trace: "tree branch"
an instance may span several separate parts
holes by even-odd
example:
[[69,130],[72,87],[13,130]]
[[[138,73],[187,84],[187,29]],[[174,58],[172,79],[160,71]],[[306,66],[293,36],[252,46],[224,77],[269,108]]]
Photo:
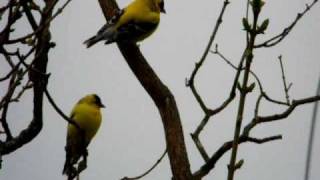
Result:
[[228,4],[231,2],[227,0],[224,1],[224,2],[218,18],[217,19],[211,36],[202,56],[198,62],[197,62],[193,71],[191,74],[189,81],[188,79],[186,85],[189,86],[192,92],[204,113],[205,113],[205,116],[201,122],[196,129],[194,133],[191,133],[191,136],[197,148],[205,161],[207,161],[209,157],[206,152],[199,138],[199,135],[209,120],[211,116],[212,116],[222,110],[231,102],[235,95],[234,93],[230,94],[230,98],[227,99],[221,106],[214,110],[209,109],[205,104],[200,95],[197,91],[194,82],[196,76],[202,65],[206,59],[220,26],[222,22],[222,19]]
[[[43,30],[43,29],[47,28],[54,19],[63,12],[63,11],[72,0],[67,0],[57,11],[43,22],[32,32],[22,37],[16,38],[18,39],[9,40],[4,43],[9,44],[13,44],[18,42],[22,42],[29,38],[30,38],[35,35],[40,34]],[[52,4],[51,2],[51,7],[46,8],[46,11],[51,12],[55,6],[58,1],[59,0],[52,0],[53,2]],[[0,45],[1,43],[1,37],[0,39]],[[44,10],[44,14],[47,14],[45,12]],[[34,26],[33,28],[35,28]]]
[[[141,53],[138,48],[135,44],[125,43],[118,43],[118,46],[121,52],[129,66],[141,84],[153,100],[159,110],[164,128],[166,140],[169,159],[174,180],[188,180],[192,179],[189,161],[187,155],[181,123],[179,114],[174,97],[169,90],[161,81],[149,65],[144,57]],[[119,9],[114,0],[99,0],[100,5],[105,16],[108,21],[114,13]]]
[[[263,97],[267,100],[273,103],[281,105],[289,106],[289,103],[280,101],[278,100],[273,99],[270,97],[268,95],[264,89],[262,85],[261,81],[257,75],[251,70],[250,69],[250,74],[254,77],[259,86],[260,92]],[[241,68],[243,69],[238,69],[240,68],[236,66],[228,59],[218,50],[218,45],[216,45],[214,51],[210,51],[214,54],[218,54],[217,55],[222,58],[221,59],[225,61],[229,66],[238,71],[239,70],[241,71],[245,69]],[[288,86],[288,91],[290,87],[291,86]]]
[[190,88],[195,97],[203,111],[206,113],[208,112],[208,109],[203,101],[201,97],[197,91],[194,84],[194,80],[197,74],[205,60],[209,52],[213,42],[215,38],[219,28],[222,22],[222,18],[224,14],[225,10],[227,6],[230,2],[227,0],[225,0],[223,5],[219,16],[214,27],[213,31],[206,48],[202,56],[198,62],[197,62],[193,71],[190,77],[190,79],[188,83],[187,84]]
[[276,114],[268,116],[258,116],[256,120],[258,122],[256,123],[261,123],[275,121],[283,119],[287,117],[292,113],[295,108],[301,105],[309,103],[312,103],[316,101],[320,101],[320,95],[315,96],[302,99],[297,100],[293,100],[291,105],[283,112],[279,114]]
[[290,104],[289,90],[291,86],[291,82],[289,85],[289,87],[287,84],[285,75],[284,68],[282,60],[282,56],[281,55],[278,57],[280,64],[281,70],[283,83],[285,95],[287,104]]
[[[195,178],[201,179],[202,178],[208,174],[215,166],[216,162],[228,151],[231,149],[234,142],[233,140],[225,143],[212,155],[207,163],[206,163],[198,170],[193,174]],[[258,138],[248,137],[243,135],[239,137],[239,142],[237,143],[241,144],[246,142],[250,142],[260,144],[276,140],[280,140],[282,137],[283,136],[279,135],[263,138],[262,139]]]
[[249,92],[248,83],[252,60],[253,60],[253,48],[255,43],[255,39],[258,33],[257,32],[257,26],[258,18],[260,11],[255,11],[254,6],[253,9],[253,24],[252,31],[250,31],[249,36],[249,41],[247,44],[246,50],[244,51],[248,52],[247,56],[246,57],[246,63],[245,67],[244,74],[240,91],[240,98],[239,102],[237,115],[234,132],[234,138],[233,142],[232,149],[228,171],[228,180],[233,180],[236,169],[235,166],[236,166],[236,162],[238,147],[239,143],[238,143],[240,135],[241,128],[245,106],[246,97]]
[[[33,100],[33,118],[26,129],[22,130],[18,136],[14,137],[8,141],[0,144],[0,155],[5,155],[10,153],[16,150],[32,140],[38,135],[42,128],[43,120],[43,110],[42,112],[43,104],[43,93],[45,89],[47,82],[47,76],[43,76],[46,74],[46,70],[48,59],[48,53],[51,47],[50,42],[50,38],[49,24],[40,32],[41,36],[37,37],[39,38],[37,42],[36,49],[34,64],[32,69],[30,69],[30,80],[34,83],[33,90],[34,95]],[[43,24],[47,19],[51,17],[53,11],[49,10],[42,14],[41,20],[40,24]],[[53,0],[47,0],[45,6],[45,10],[52,6]]]
[[78,129],[81,131],[82,131],[81,127],[72,119],[70,118],[58,107],[50,94],[46,88],[45,90],[45,94],[49,102],[58,114],[65,120],[69,123],[73,125]]
[[162,160],[165,156],[167,152],[167,149],[165,149],[165,150],[162,154],[161,156],[152,167],[147,170],[147,171],[140,175],[135,177],[129,178],[130,177],[125,177],[120,180],[136,180],[140,179],[144,177],[152,171]]
[[260,44],[256,45],[255,44],[255,48],[267,47],[271,47],[276,45],[281,42],[281,41],[287,37],[287,36],[296,25],[299,20],[309,11],[310,11],[313,6],[319,1],[317,0],[313,0],[313,1],[310,5],[306,4],[306,7],[304,11],[300,13],[298,13],[294,21],[280,33],[279,34]]

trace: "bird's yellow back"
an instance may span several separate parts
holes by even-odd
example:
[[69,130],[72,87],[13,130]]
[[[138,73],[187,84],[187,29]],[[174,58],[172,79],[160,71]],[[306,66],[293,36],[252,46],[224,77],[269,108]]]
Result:
[[136,0],[130,4],[124,9],[124,13],[120,18],[116,25],[116,28],[120,27],[125,24],[132,21],[136,23],[141,23],[145,22],[158,24],[160,20],[160,10],[157,9],[153,7],[155,5],[154,4],[153,0]]
[[101,28],[96,35],[83,42],[88,48],[92,46],[96,43],[100,41],[105,40],[105,44],[109,44],[115,42],[138,42],[143,40],[151,35],[157,28],[159,24],[160,20],[160,12],[165,13],[164,4],[164,0],[135,0],[125,8],[118,12],[112,17],[110,21]]

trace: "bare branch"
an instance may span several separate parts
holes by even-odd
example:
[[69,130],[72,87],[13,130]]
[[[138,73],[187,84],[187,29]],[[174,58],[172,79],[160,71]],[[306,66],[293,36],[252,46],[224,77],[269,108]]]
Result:
[[48,99],[49,102],[58,114],[65,120],[69,123],[73,125],[78,129],[81,131],[82,131],[81,127],[72,119],[70,118],[58,107],[53,99],[47,89],[45,89],[45,94]]
[[165,156],[167,152],[167,149],[165,149],[165,150],[162,154],[161,156],[152,167],[142,174],[138,176],[130,178],[129,177],[125,177],[120,180],[136,180],[140,179],[144,177],[152,171],[162,160]]
[[261,144],[272,141],[276,140],[280,140],[282,139],[282,135],[277,135],[275,136],[274,136],[263,138],[262,139],[249,137],[247,139],[248,142],[252,142],[257,144]]
[[190,134],[196,146],[202,157],[205,161],[206,163],[209,159],[209,157],[206,151],[199,138],[199,134]]
[[[239,102],[237,115],[234,132],[234,136],[233,140],[232,149],[228,171],[228,180],[233,180],[236,169],[235,167],[236,165],[239,140],[241,129],[246,98],[247,95],[250,91],[248,87],[248,83],[251,66],[253,58],[253,51],[256,37],[258,34],[258,28],[257,21],[258,23],[258,18],[261,9],[257,10],[255,10],[262,7],[254,7],[254,5],[252,5],[253,17],[253,24],[252,29],[249,33],[249,41],[246,46],[246,50],[245,50],[248,54],[246,57],[246,61],[244,73],[240,93],[240,98]],[[241,67],[240,69],[237,71],[241,71]]]
[[[275,100],[269,97],[263,87],[261,81],[257,75],[251,70],[250,69],[250,74],[254,77],[259,86],[260,92],[266,100],[267,100],[273,103],[281,105],[285,105],[287,106],[290,104],[288,103],[277,100]],[[234,69],[237,70],[244,70],[244,68],[240,69],[237,67],[227,58],[218,50],[218,46],[217,44],[214,51],[210,51],[214,54],[217,54],[223,60]],[[291,86],[289,84],[288,91]]]
[[[14,53],[11,55],[17,56],[19,61],[20,62],[16,65],[15,66],[22,64],[27,68],[25,70],[17,71],[15,72],[17,76],[17,80],[14,83],[10,84],[9,88],[5,96],[1,99],[0,104],[0,109],[3,107],[5,102],[8,101],[8,102],[13,100],[11,99],[13,94],[10,97],[10,93],[14,91],[16,87],[20,85],[23,78],[30,70],[36,71],[41,74],[41,72],[36,70],[34,69],[36,68],[32,68],[32,66],[25,63],[25,59],[30,56],[35,49],[35,47],[33,47],[25,56],[21,56],[18,49],[15,53]],[[27,88],[22,90],[23,92],[29,88]],[[35,59],[39,57],[39,55],[35,57]],[[8,53],[4,50],[3,48],[4,53]]]
[[264,98],[270,102],[281,105],[289,106],[291,104],[288,104],[288,103],[277,100],[270,98],[264,91],[262,94]]
[[317,0],[313,0],[313,1],[309,6],[307,3],[305,10],[302,12],[297,14],[297,15],[294,21],[280,33],[279,34],[260,44],[253,46],[256,48],[267,47],[271,47],[276,45],[281,42],[281,41],[287,37],[287,36],[295,26],[300,19],[309,11],[310,11],[313,6],[319,1]]
[[31,81],[28,81],[22,88],[21,90],[15,97],[11,98],[10,102],[19,102],[19,100],[21,97],[25,92],[33,87],[33,83],[32,85]]
[[[47,19],[46,20],[45,22],[40,24],[40,26],[38,26],[38,28],[31,33],[19,38],[11,40],[9,40],[4,44],[13,44],[18,42],[22,42],[31,37],[37,34],[50,25],[51,21],[52,21],[59,15],[60,15],[67,6],[72,0],[67,0],[54,14]],[[54,2],[47,10],[47,11],[51,11],[57,2],[57,0],[54,0]]]
[[[42,112],[43,104],[43,93],[47,83],[47,76],[43,76],[43,74],[46,74],[46,70],[48,59],[48,53],[51,47],[50,44],[50,32],[47,27],[40,32],[41,36],[38,37],[34,63],[32,68],[37,70],[30,71],[30,79],[33,84],[33,118],[27,127],[19,133],[19,135],[5,142],[0,142],[0,154],[5,155],[10,153],[16,150],[32,140],[38,135],[42,128],[43,122],[43,110]],[[47,18],[51,17],[53,11],[46,11],[46,13],[42,14],[41,19],[41,23],[45,22]],[[51,0],[47,0],[45,3],[45,10],[52,5],[53,1]],[[0,44],[2,44],[3,40],[1,36]]]
[[227,6],[230,2],[227,0],[225,0],[221,11],[219,16],[214,27],[213,31],[206,48],[201,58],[196,64],[194,69],[190,77],[190,79],[188,84],[196,99],[204,112],[207,113],[208,109],[203,101],[201,97],[197,91],[194,84],[194,80],[197,74],[205,60],[208,54],[212,44],[215,38],[221,23],[222,23],[222,18],[224,14],[225,10]]
[[246,56],[246,49],[243,53],[238,66],[238,70],[235,76],[232,88],[230,92],[229,96],[220,106],[215,109],[211,110],[210,108],[206,113],[205,111],[205,116],[201,122],[198,126],[192,138],[198,149],[205,161],[206,161],[207,157],[208,157],[202,147],[203,147],[200,140],[199,139],[199,135],[209,120],[210,117],[220,112],[228,106],[231,101],[232,103],[232,101],[236,95],[236,87],[238,80],[240,76],[241,70],[243,66],[244,61]]
[[234,98],[236,94],[236,85],[238,81],[241,71],[246,55],[246,51],[244,51],[241,58],[238,66],[238,70],[234,79],[233,85],[228,98],[218,107],[217,108],[212,110],[210,108],[206,113],[205,111],[205,116],[198,126],[195,131],[192,135],[193,136],[192,138],[198,149],[205,161],[206,161],[207,157],[208,157],[202,147],[203,147],[200,140],[199,139],[199,135],[208,122],[210,117],[218,113],[227,107],[229,104]]
[[293,100],[290,106],[283,112],[279,114],[276,114],[268,116],[258,116],[256,120],[257,120],[257,123],[259,123],[275,121],[283,119],[287,117],[292,113],[295,108],[301,105],[309,103],[314,103],[312,102],[318,101],[320,100],[320,96],[318,95],[316,96],[310,97],[302,99],[297,100]]
[[[20,10],[19,12],[20,3],[17,4],[17,6],[15,6],[15,2],[13,1],[9,1],[9,10],[7,24],[4,28],[0,33],[0,45],[1,45],[6,41],[9,39],[11,27],[16,21],[22,17]],[[13,10],[14,7],[15,7],[16,11]]]
[[[216,162],[228,151],[231,149],[234,141],[229,141],[225,143],[210,157],[210,158],[208,162],[206,163],[198,170],[193,174],[194,177],[200,179],[207,175],[215,166]],[[239,137],[239,144],[247,142],[257,143],[258,144],[265,143],[276,140],[279,140],[283,137],[280,135],[278,135],[264,138],[260,139],[259,138],[247,137],[243,135]]]
[[1,123],[4,130],[7,136],[7,141],[11,140],[13,137],[7,122],[7,113],[9,106],[10,101],[9,101],[13,95],[16,88],[17,87],[16,82],[16,78],[18,75],[16,71],[11,77],[9,84],[8,90],[6,96],[2,99],[9,99],[5,101],[4,101],[3,105],[3,109],[1,119]]
[[220,106],[215,109],[209,111],[210,115],[214,115],[218,113],[228,106],[230,102],[234,99],[236,95],[236,91],[237,85],[241,72],[242,68],[243,68],[243,64],[247,55],[248,55],[247,49],[245,49],[240,59],[235,77],[233,83],[231,90],[229,94],[229,96]]
[[23,7],[23,9],[31,26],[34,31],[36,31],[38,28],[38,26],[34,17],[27,4],[30,1],[28,0],[23,0],[25,1],[21,1],[21,3]]
[[282,61],[282,57],[281,54],[278,58],[280,63],[281,70],[283,83],[285,95],[287,103],[288,104],[290,104],[289,91],[289,87],[287,85],[286,79],[284,71],[283,63]]

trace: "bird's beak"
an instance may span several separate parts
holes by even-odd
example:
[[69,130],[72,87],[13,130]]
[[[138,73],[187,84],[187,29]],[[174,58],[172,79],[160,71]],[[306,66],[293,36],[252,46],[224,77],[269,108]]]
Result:
[[165,14],[166,14],[166,10],[163,8],[159,11],[161,12]]
[[99,106],[101,108],[105,108],[105,105],[101,103]]
[[162,0],[159,5],[160,11],[161,12],[165,14],[166,14],[166,11],[164,7],[164,2]]

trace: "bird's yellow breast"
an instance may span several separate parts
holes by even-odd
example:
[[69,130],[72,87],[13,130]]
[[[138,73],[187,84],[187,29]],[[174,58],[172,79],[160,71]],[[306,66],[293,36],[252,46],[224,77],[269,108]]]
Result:
[[[98,130],[100,126],[101,122],[101,113],[99,108],[95,106],[91,106],[86,104],[79,104],[73,109],[72,114],[72,118],[80,127],[85,133],[86,140],[89,144],[90,141],[94,136]],[[79,138],[79,132],[78,128],[71,124],[69,124],[68,127],[68,137],[72,139],[75,138],[73,139]]]

